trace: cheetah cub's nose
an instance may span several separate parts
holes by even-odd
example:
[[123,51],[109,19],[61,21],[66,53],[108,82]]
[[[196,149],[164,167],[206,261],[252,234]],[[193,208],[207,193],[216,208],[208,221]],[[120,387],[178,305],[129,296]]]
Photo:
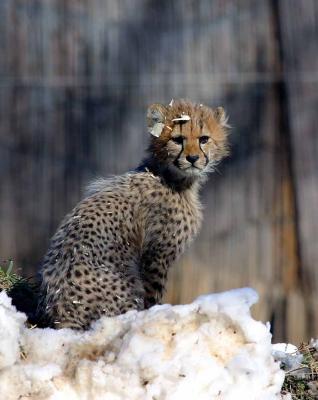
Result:
[[186,158],[186,160],[193,164],[199,159],[199,156],[197,155],[188,155]]

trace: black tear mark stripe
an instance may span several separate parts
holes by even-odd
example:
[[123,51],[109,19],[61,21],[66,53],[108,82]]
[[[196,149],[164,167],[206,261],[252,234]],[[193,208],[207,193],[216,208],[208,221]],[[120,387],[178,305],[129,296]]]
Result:
[[174,163],[177,164],[178,164],[178,161],[184,149],[183,147],[183,143],[182,145],[182,148],[175,160]]
[[[201,117],[199,122],[200,128],[200,136],[202,136],[203,126],[203,111],[201,111]],[[199,145],[200,149],[202,152],[204,156],[206,161],[206,165],[208,165],[209,161],[209,159],[207,155],[203,150],[201,146],[200,139],[199,140]]]
[[199,141],[199,145],[200,149],[202,152],[205,158],[206,162],[205,166],[206,165],[208,165],[209,161],[209,159],[207,155],[203,150]]

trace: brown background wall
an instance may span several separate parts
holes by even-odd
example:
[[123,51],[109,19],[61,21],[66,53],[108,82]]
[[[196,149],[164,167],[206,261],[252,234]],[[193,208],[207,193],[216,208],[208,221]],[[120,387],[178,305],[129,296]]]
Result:
[[0,5],[0,256],[3,260],[13,258],[26,276],[34,272],[60,219],[80,198],[84,184],[95,176],[121,173],[136,166],[141,158],[147,139],[144,116],[147,104],[158,101],[169,102],[171,98],[185,97],[213,106],[224,105],[230,115],[232,155],[211,178],[203,191],[205,210],[203,229],[192,247],[172,271],[166,300],[176,303],[190,301],[199,294],[251,285],[259,291],[262,300],[255,308],[256,317],[272,321],[276,340],[291,340],[295,342],[318,335],[318,247],[316,243],[318,232],[318,136],[316,129],[318,122],[318,60],[317,37],[318,3],[314,0],[159,0],[1,0]]

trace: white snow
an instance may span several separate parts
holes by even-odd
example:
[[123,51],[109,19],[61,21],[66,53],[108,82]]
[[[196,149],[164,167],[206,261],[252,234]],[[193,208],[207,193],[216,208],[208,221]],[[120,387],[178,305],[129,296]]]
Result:
[[171,120],[174,122],[184,121],[188,121],[192,118],[189,115],[183,114],[182,113],[181,117],[175,118]]
[[246,288],[217,294],[202,296],[191,304],[176,306],[167,305],[157,306],[142,312],[132,311],[114,318],[103,317],[86,332],[76,332],[71,330],[31,329],[24,326],[25,316],[17,312],[4,292],[0,293],[0,400],[24,400],[28,399],[71,400],[198,400],[226,399],[263,400],[279,399],[284,375],[272,355],[271,337],[269,327],[251,317],[250,308],[257,300],[258,296],[254,290]]
[[311,339],[310,344],[310,346],[314,347],[318,352],[318,339]]
[[154,124],[153,127],[150,128],[149,133],[156,137],[160,137],[161,134],[165,125],[164,123],[158,122]]
[[304,372],[303,369],[304,365],[302,364],[303,360],[303,355],[299,352],[297,347],[295,345],[288,343],[277,343],[272,346],[272,352],[273,356],[276,361],[280,361],[281,365],[284,369],[284,371],[289,372],[293,372],[296,377],[296,375],[300,376]]
[[297,353],[298,349],[297,346],[294,345],[289,343],[275,343],[277,344],[273,344],[272,348],[274,352],[276,351],[285,353],[286,354],[293,354]]

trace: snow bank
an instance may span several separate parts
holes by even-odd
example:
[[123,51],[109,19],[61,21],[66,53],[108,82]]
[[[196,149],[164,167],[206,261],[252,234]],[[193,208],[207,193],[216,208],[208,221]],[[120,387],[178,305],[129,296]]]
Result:
[[6,294],[0,292],[0,400],[28,399],[75,400],[83,399],[130,400],[200,400],[223,399],[265,400],[278,399],[284,375],[271,355],[271,337],[268,326],[251,319],[249,307],[257,301],[257,294],[251,289],[239,289],[200,297],[190,305],[173,306],[169,305],[156,306],[147,311],[139,312],[132,311],[114,318],[102,318],[92,325],[92,330],[82,333],[66,329],[56,331],[49,329],[29,329],[24,326],[25,316],[15,310]]

